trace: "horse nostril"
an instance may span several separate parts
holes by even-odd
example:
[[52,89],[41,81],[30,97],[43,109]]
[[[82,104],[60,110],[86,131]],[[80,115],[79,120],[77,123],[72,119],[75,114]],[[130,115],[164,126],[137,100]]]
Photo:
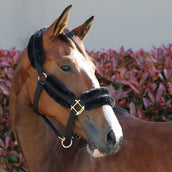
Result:
[[114,133],[111,129],[108,133],[107,131],[106,139],[106,143],[109,149],[110,148],[111,148],[115,146],[116,142],[116,138]]

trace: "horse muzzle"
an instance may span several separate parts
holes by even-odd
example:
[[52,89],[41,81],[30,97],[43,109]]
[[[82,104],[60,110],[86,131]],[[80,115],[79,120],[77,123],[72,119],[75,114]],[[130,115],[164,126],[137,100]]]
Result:
[[[88,122],[89,123],[87,129],[86,128],[87,138],[87,150],[89,154],[93,157],[102,157],[108,155],[114,154],[118,152],[120,150],[123,138],[123,136],[121,136],[118,138],[116,137],[114,132],[111,127],[108,127],[105,132],[102,132],[102,130],[99,130],[95,125],[91,124]],[[92,130],[91,132],[88,130]]]

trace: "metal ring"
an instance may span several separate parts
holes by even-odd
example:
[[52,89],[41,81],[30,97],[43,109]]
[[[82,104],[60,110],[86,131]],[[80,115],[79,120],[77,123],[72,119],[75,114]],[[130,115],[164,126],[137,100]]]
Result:
[[71,138],[70,143],[69,145],[65,145],[64,143],[66,139],[64,136],[61,140],[61,143],[64,148],[66,148],[66,149],[71,147],[73,142],[73,140]]
[[[46,73],[42,73],[39,77],[38,75],[38,80],[42,81],[43,82],[47,77]],[[41,80],[41,77],[43,77],[43,80]]]

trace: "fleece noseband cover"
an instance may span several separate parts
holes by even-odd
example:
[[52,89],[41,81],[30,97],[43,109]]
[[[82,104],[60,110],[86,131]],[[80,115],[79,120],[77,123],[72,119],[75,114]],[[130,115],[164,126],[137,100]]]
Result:
[[42,66],[45,62],[45,57],[42,45],[42,37],[46,29],[47,28],[45,28],[38,31],[34,34],[31,37],[28,46],[27,45],[28,56],[32,67],[36,68],[37,72],[40,77],[44,75],[44,79],[42,80],[38,80],[38,84],[35,93],[33,107],[34,107],[34,111],[39,115],[41,115],[46,122],[52,129],[54,131],[58,138],[62,138],[61,134],[58,132],[45,115],[39,113],[38,106],[39,97],[41,93],[41,90],[44,89],[48,94],[51,97],[59,104],[66,108],[71,108],[71,112],[69,118],[65,133],[65,138],[69,139],[69,140],[74,138],[71,131],[74,120],[78,110],[76,110],[75,106],[81,106],[82,110],[91,110],[91,109],[99,107],[103,105],[109,105],[113,107],[114,105],[114,100],[110,95],[109,91],[106,87],[102,87],[89,90],[81,94],[80,97],[79,103],[75,103],[77,102],[75,93],[69,89],[54,76],[55,75],[49,74],[49,75],[45,77],[45,75],[43,71]]

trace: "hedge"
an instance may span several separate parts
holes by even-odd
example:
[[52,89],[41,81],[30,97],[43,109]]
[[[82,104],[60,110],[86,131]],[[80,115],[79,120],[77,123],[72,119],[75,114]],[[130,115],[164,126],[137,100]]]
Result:
[[17,61],[18,61],[20,55],[20,51],[16,51],[15,48],[13,48],[9,50],[5,50],[1,49],[0,52],[0,103],[0,154],[0,172],[18,172],[29,171],[26,164],[17,142],[15,139],[10,126],[9,117],[9,96],[11,85],[11,81],[13,77],[14,71],[17,65]]
[[[130,114],[145,120],[154,121],[172,121],[172,49],[172,43],[166,46],[162,45],[161,47],[157,48],[154,47],[148,52],[141,49],[138,51],[133,51],[132,49],[126,50],[122,47],[118,51],[113,49],[98,51],[90,51],[89,53],[93,59],[96,65],[96,74],[101,84],[108,87],[116,101],[116,105],[123,107],[128,110]],[[9,112],[9,93],[14,72],[20,55],[20,51],[16,51],[15,48],[8,50],[0,49],[0,125],[0,171],[5,172],[9,171],[16,172],[29,171],[17,142],[14,137],[10,127],[8,110]]]
[[166,46],[162,45],[161,47],[157,48],[153,47],[151,51],[147,52],[142,49],[138,51],[134,51],[131,49],[125,51],[123,47],[118,51],[113,50],[103,51],[91,51],[90,54],[95,61],[97,68],[97,76],[101,84],[108,87],[116,101],[116,105],[123,107],[129,111],[131,115],[133,115],[145,120],[158,121],[172,121],[172,43]]

